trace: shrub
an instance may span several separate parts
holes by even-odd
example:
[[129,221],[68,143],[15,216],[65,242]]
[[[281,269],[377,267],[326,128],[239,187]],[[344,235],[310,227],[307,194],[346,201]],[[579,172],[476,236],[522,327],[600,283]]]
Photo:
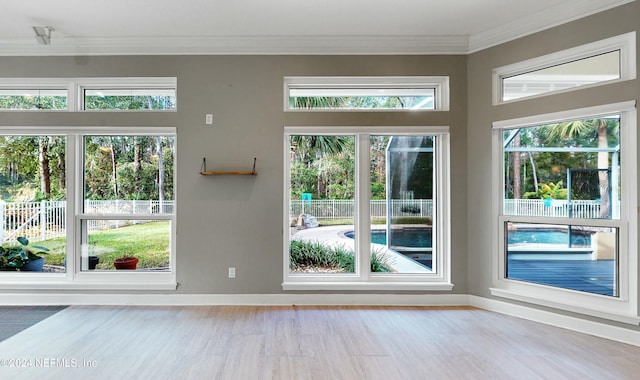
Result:
[[[306,266],[309,267],[334,268],[347,272],[355,272],[355,260],[353,254],[342,247],[336,247],[334,248],[326,246],[318,242],[310,242],[295,240],[290,241],[290,269],[295,269]],[[377,253],[372,253],[371,260],[371,268],[372,272],[389,272],[388,268],[385,267],[382,255]]]

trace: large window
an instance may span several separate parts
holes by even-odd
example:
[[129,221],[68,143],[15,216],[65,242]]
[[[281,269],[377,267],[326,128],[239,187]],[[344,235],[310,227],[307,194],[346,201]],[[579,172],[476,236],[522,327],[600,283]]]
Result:
[[559,304],[563,308],[608,310],[602,313],[635,316],[637,264],[635,216],[636,168],[635,110],[632,103],[626,103],[494,123],[494,133],[496,176],[501,182],[498,217],[497,249],[499,253],[496,295],[504,291]]
[[618,36],[570,49],[505,66],[494,70],[494,104],[512,101],[520,99],[546,95],[552,93],[569,91],[585,87],[611,83],[616,81],[634,79],[636,75],[635,52],[635,31],[624,35]]
[[287,164],[285,189],[287,209],[286,216],[284,289],[405,289],[450,290],[449,236],[448,155],[448,128],[330,128],[301,128],[287,127],[285,131]]
[[[0,236],[4,250],[20,247],[24,237],[45,260],[38,272],[29,271],[24,267],[14,268],[1,264],[0,286],[41,285],[49,288],[82,287],[97,288],[168,289],[175,288],[174,252],[175,220],[174,185],[175,149],[175,130],[171,128],[67,128],[63,129],[38,127],[18,130],[5,128],[0,131],[0,208],[3,222]],[[136,267],[123,268],[119,262],[126,258],[135,258]]]
[[396,111],[419,110],[449,110],[449,86],[448,77],[284,77],[285,91],[284,107],[285,111]]

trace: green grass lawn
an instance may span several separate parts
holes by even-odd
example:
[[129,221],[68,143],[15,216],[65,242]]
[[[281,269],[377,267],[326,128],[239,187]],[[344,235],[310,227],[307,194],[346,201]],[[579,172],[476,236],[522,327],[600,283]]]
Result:
[[[89,255],[98,256],[100,260],[96,268],[104,270],[114,269],[113,261],[117,258],[125,256],[135,256],[139,259],[138,268],[160,268],[169,266],[169,249],[170,225],[168,221],[152,222],[96,231],[89,233]],[[57,238],[33,243],[50,249],[49,253],[45,257],[46,264],[55,265],[62,265],[65,257],[65,238]]]

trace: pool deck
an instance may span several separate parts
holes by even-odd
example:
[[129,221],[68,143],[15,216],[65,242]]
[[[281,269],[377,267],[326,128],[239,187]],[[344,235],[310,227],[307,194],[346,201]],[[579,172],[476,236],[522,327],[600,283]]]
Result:
[[610,296],[614,295],[614,285],[615,261],[611,260],[529,260],[508,259],[508,278],[534,283]]

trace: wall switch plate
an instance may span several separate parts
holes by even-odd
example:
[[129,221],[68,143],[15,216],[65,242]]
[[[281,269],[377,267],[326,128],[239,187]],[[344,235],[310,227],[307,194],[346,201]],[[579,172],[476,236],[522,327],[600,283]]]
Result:
[[228,277],[231,278],[235,278],[236,276],[236,268],[234,267],[229,267],[228,272]]
[[206,114],[205,117],[205,124],[208,125],[213,125],[213,115],[211,114]]

